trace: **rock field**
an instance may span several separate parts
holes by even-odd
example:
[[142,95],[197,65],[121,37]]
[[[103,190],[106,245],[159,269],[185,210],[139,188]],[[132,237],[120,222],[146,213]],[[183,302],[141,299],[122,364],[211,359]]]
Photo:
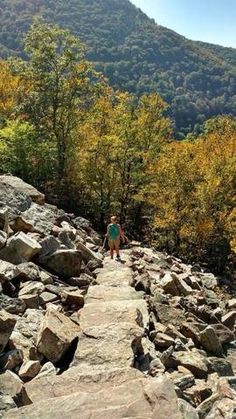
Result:
[[101,239],[86,219],[68,214],[54,206],[45,203],[44,195],[18,178],[5,175],[0,177],[0,419],[52,419],[59,416],[65,419],[204,419],[236,419],[236,296],[228,294],[221,289],[215,276],[197,266],[187,265],[177,258],[134,243],[121,251],[122,261],[118,262],[103,254]]

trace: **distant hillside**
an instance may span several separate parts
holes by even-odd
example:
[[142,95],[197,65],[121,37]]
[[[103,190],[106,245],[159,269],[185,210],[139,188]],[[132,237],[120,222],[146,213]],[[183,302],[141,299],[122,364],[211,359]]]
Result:
[[223,47],[219,45],[211,44],[203,42],[197,42],[197,44],[201,47],[206,49],[212,52],[220,58],[226,62],[231,65],[236,66],[236,49],[227,47]]
[[2,0],[0,4],[0,56],[5,58],[13,54],[22,55],[22,48],[20,42],[22,35],[28,28],[33,16],[40,14],[47,20],[68,28],[85,42],[88,48],[87,57],[95,63],[97,68],[105,73],[114,87],[123,89],[138,94],[155,90],[171,105],[169,113],[174,118],[179,138],[194,128],[197,132],[204,120],[212,116],[220,114],[231,114],[236,115],[236,50],[209,44],[190,41],[174,32],[158,25],[127,0]]

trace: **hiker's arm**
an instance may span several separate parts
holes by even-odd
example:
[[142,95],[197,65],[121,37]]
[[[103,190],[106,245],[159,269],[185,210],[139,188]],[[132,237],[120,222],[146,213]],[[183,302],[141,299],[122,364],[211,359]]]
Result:
[[107,229],[106,236],[108,240],[109,237],[109,226],[108,224]]
[[120,226],[119,230],[120,236],[123,242],[125,242],[125,236],[123,231]]

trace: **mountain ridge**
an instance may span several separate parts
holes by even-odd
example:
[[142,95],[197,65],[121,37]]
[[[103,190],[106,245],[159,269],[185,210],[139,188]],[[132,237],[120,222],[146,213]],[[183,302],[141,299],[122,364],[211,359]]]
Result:
[[93,62],[98,70],[104,73],[114,88],[128,91],[139,95],[146,92],[157,91],[170,105],[169,114],[175,122],[176,129],[180,134],[179,138],[193,129],[198,130],[200,125],[208,118],[221,114],[229,114],[236,115],[236,50],[197,41],[191,41],[173,31],[158,24],[127,0],[69,0],[68,2],[51,0],[38,0],[37,2],[21,0],[3,0],[2,7],[2,31],[0,35],[0,56],[5,58],[13,53],[20,55],[22,51],[19,45],[20,37],[28,28],[33,16],[41,15],[48,21],[69,29],[81,38],[87,47],[87,58]]

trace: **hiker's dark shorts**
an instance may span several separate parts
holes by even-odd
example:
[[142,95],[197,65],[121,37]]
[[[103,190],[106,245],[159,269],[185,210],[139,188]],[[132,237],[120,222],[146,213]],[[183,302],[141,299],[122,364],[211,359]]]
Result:
[[119,237],[113,240],[109,239],[108,242],[110,249],[113,250],[119,249],[120,243],[120,239]]

